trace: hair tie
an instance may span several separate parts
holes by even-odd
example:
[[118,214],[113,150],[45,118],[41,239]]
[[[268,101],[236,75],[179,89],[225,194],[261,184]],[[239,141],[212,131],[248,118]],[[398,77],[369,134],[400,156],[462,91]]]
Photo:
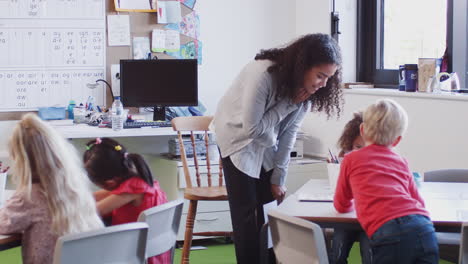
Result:
[[128,152],[125,152],[124,154],[124,158],[128,158],[128,154],[129,156]]
[[91,143],[88,145],[86,145],[86,148],[88,151],[92,149],[90,148],[93,148],[94,145],[97,145],[102,143],[102,139],[98,137],[97,139],[96,137],[95,143]]
[[114,147],[116,151],[121,151],[122,149],[123,148],[119,145],[117,145]]

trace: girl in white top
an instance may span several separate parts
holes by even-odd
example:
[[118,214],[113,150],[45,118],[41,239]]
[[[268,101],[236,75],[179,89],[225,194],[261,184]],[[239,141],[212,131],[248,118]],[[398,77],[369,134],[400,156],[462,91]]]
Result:
[[337,42],[328,35],[322,34],[313,34],[303,36],[285,47],[261,51],[252,62],[246,65],[218,104],[213,124],[215,129],[217,141],[223,160],[226,184],[230,205],[237,259],[237,263],[259,263],[259,250],[258,233],[263,221],[262,205],[275,199],[281,201],[285,194],[284,184],[286,179],[290,153],[295,141],[297,131],[310,108],[317,112],[324,112],[329,116],[335,113],[339,114],[342,95],[340,87],[341,77],[341,54]]
[[0,234],[22,233],[22,251],[23,263],[28,264],[38,263],[45,264],[52,263],[56,241],[59,236],[86,231],[104,227],[97,213],[96,204],[89,186],[88,178],[73,146],[51,127],[33,114],[26,114],[16,126],[9,142],[9,152],[13,165],[13,175],[18,189],[0,210]]

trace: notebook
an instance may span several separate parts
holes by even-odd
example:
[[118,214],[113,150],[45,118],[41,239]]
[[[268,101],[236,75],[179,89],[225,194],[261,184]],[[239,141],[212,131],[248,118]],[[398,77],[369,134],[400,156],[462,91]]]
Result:
[[334,193],[330,192],[326,193],[308,193],[302,192],[298,194],[298,200],[304,202],[333,202]]

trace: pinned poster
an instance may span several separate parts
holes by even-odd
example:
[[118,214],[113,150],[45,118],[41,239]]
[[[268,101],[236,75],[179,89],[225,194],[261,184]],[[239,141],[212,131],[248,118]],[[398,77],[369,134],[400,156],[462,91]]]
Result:
[[180,0],[180,2],[189,8],[192,9],[194,8],[196,1],[197,0]]
[[178,31],[171,30],[153,29],[152,34],[152,44],[151,51],[154,52],[175,52],[179,51],[180,47],[180,36]]
[[177,52],[167,52],[167,54],[176,58],[181,59],[197,59],[199,65],[203,64],[202,63],[202,42],[197,40],[195,40],[189,42],[185,44],[180,45],[180,50]]
[[181,6],[179,1],[157,1],[158,5],[157,20],[159,24],[178,23],[182,20],[181,15]]
[[108,41],[108,46],[130,46],[130,24],[128,15],[107,15]]
[[156,3],[155,1],[151,0],[114,0],[115,9],[116,11],[135,12],[157,12]]
[[197,12],[193,11],[182,18],[182,22],[180,24],[180,33],[195,39],[198,39],[199,34],[200,30],[200,25],[199,16],[195,13]]
[[199,34],[200,30],[200,25],[199,16],[195,13],[197,12],[193,11],[182,18],[182,21],[179,23],[170,23],[165,26],[166,29],[176,30],[180,32],[180,33],[192,38],[197,39],[198,39]]
[[133,40],[133,59],[147,59],[151,56],[150,45],[150,41],[148,37],[134,37]]

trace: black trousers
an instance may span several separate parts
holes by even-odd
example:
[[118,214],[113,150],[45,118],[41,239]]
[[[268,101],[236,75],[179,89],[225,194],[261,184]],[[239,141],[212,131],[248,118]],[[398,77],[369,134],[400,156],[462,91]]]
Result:
[[[262,168],[260,175],[260,179],[253,178],[245,174],[236,168],[229,157],[222,159],[225,180],[230,208],[237,262],[241,264],[256,264],[260,263],[260,232],[261,228],[264,223],[264,216],[263,205],[274,200],[271,190],[271,185],[270,180],[272,171],[267,172]],[[275,263],[274,256],[270,256],[269,261]]]

